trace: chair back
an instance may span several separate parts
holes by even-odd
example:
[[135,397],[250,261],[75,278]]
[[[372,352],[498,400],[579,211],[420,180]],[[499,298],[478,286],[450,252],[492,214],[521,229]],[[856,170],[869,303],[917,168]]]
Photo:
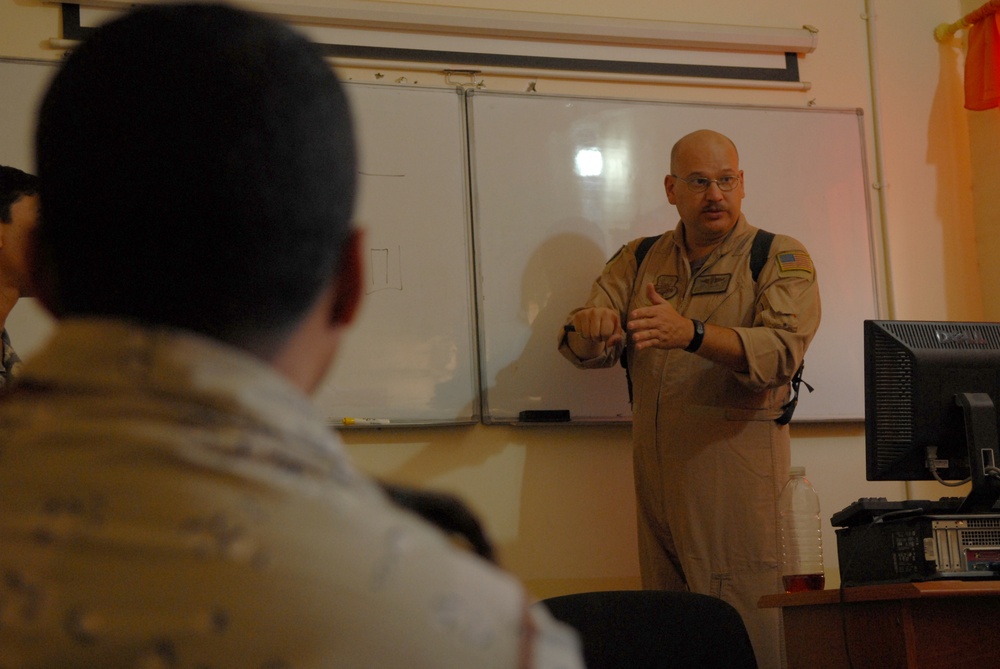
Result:
[[589,592],[554,597],[542,600],[554,617],[573,627],[580,633],[587,669],[757,669],[757,663],[745,625],[736,609],[718,598],[687,592],[641,590]]

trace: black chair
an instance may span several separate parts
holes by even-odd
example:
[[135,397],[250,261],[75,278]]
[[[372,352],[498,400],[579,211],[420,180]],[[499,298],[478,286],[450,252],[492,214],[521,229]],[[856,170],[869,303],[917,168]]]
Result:
[[554,597],[542,600],[554,617],[573,627],[580,633],[587,669],[757,669],[757,663],[746,628],[738,612],[728,603],[711,596],[685,592],[644,590],[589,592]]

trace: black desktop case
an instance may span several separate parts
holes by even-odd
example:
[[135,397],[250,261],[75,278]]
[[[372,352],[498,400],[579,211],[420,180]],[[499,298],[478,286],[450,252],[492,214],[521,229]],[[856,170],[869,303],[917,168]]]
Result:
[[842,585],[849,586],[948,579],[971,580],[1000,578],[1000,513],[962,515],[917,515],[844,527],[836,530],[838,555]]

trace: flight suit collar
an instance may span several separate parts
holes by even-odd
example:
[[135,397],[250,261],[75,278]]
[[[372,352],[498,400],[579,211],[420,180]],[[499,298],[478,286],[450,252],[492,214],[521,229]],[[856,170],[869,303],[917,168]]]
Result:
[[[752,235],[755,230],[747,221],[745,216],[741,213],[735,225],[727,236],[710,254],[702,265],[702,269],[711,266],[720,258],[731,253],[748,253]],[[679,220],[674,230],[673,241],[681,257],[686,258],[686,251],[684,241],[684,227],[683,222]]]

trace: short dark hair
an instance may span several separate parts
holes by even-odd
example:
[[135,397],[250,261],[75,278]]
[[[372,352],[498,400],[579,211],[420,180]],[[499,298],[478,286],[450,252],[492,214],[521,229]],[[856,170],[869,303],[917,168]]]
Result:
[[55,77],[40,107],[36,144],[43,221],[39,224],[38,264],[51,287],[47,302],[61,316],[106,316],[193,330],[236,344],[279,338],[302,316],[333,276],[350,231],[356,179],[356,155],[350,115],[344,90],[316,47],[290,28],[257,15],[221,5],[189,4],[141,7],[101,27],[73,51]]
[[24,196],[38,195],[38,177],[13,167],[0,165],[0,223],[10,223],[12,219],[11,206]]

